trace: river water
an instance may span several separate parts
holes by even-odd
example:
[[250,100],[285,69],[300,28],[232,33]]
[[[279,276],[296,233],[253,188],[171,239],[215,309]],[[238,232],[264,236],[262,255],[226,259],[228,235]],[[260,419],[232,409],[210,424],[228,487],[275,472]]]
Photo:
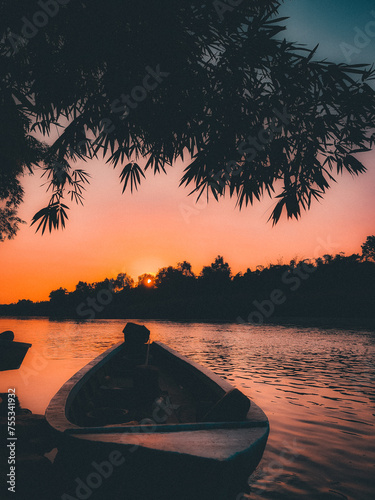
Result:
[[[372,500],[375,496],[375,331],[370,329],[306,327],[294,326],[261,326],[209,323],[181,323],[161,321],[140,321],[151,330],[151,340],[160,340],[232,382],[262,408],[269,418],[271,431],[265,453],[258,468],[248,481],[251,490],[238,495],[237,500],[283,499],[290,500],[298,499],[325,500],[333,499]],[[50,321],[46,319],[14,319],[0,318],[0,330],[14,330],[15,340],[33,343],[20,370],[0,373],[0,392],[6,392],[9,387],[15,387],[22,406],[30,409],[35,413],[43,413],[50,399],[63,383],[87,362],[113,344],[123,339],[122,331],[124,324],[123,320],[61,321]]]

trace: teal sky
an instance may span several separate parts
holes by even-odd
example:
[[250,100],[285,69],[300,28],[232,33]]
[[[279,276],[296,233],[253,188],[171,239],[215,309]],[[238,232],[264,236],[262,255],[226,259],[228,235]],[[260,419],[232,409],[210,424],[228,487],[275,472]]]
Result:
[[319,42],[319,49],[317,55],[319,59],[327,58],[335,62],[347,62],[341,47],[343,43],[355,46],[356,28],[364,31],[369,22],[373,22],[370,28],[373,34],[366,46],[360,49],[360,53],[353,54],[351,63],[373,63],[375,59],[375,15],[371,16],[371,11],[375,12],[375,0],[360,0],[356,1],[344,0],[286,0],[280,11],[281,16],[288,16],[286,38],[291,41],[305,44],[312,48]]

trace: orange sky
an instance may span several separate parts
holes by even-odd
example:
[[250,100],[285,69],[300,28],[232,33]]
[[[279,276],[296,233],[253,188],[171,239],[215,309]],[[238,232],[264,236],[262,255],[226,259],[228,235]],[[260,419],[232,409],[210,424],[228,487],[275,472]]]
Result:
[[[304,213],[300,221],[281,220],[275,228],[267,220],[275,203],[268,198],[239,212],[235,205],[235,200],[225,199],[217,203],[212,199],[208,205],[201,201],[197,209],[193,197],[187,197],[189,190],[177,187],[184,165],[178,164],[165,176],[149,177],[135,194],[122,195],[118,177],[119,171],[99,161],[81,165],[94,176],[87,192],[84,207],[72,206],[66,230],[42,236],[29,226],[32,216],[47,203],[48,197],[38,175],[24,178],[25,200],[19,215],[27,221],[14,240],[0,244],[0,303],[8,303],[21,299],[46,300],[50,291],[61,286],[72,291],[79,280],[92,282],[116,276],[120,272],[126,272],[134,278],[143,273],[156,273],[161,266],[173,265],[182,260],[191,261],[195,273],[212,262],[217,254],[223,255],[235,273],[260,264],[276,263],[281,258],[287,263],[293,258],[308,258],[343,251],[348,254],[361,252],[361,245],[368,235],[375,234],[375,151],[361,156],[369,172],[356,179],[345,173],[329,191],[321,203],[315,202],[308,213]],[[365,0],[355,3],[344,0],[333,0],[327,4],[326,0],[285,2],[280,13],[290,17],[288,24],[289,38],[312,47],[319,41],[318,58],[328,57],[338,62],[343,62],[342,42],[353,44],[357,26],[363,29],[372,18],[370,14],[374,0]],[[353,63],[374,61],[375,36],[353,59]]]
[[[217,254],[224,255],[235,273],[260,264],[276,263],[281,257],[287,264],[293,257],[305,258],[343,251],[348,254],[358,252],[367,235],[375,233],[374,215],[375,203],[375,151],[365,156],[369,172],[355,180],[348,174],[340,178],[321,203],[315,203],[299,222],[283,220],[274,228],[267,220],[274,204],[269,198],[240,212],[235,206],[235,200],[223,199],[218,203],[213,200],[208,204],[200,202],[197,208],[192,197],[187,197],[189,190],[177,187],[183,164],[176,165],[167,175],[150,176],[135,194],[126,193],[122,196],[118,176],[119,172],[99,160],[82,166],[89,169],[93,177],[87,192],[84,207],[72,205],[66,229],[55,233],[35,234],[35,228],[25,224],[15,239],[1,244],[0,303],[8,303],[21,299],[46,300],[51,290],[62,286],[72,291],[79,280],[91,282],[115,276],[120,272],[126,272],[134,278],[145,272],[155,273],[161,267],[183,260],[191,261],[194,272],[199,272],[203,266],[211,263]],[[20,216],[29,222],[33,214],[41,208],[48,199],[37,175],[25,177],[24,184],[26,193]]]

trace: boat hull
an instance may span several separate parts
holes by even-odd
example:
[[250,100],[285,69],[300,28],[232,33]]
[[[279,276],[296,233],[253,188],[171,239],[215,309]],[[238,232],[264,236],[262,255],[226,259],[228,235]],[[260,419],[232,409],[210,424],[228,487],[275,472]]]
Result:
[[[92,389],[93,379],[103,379],[109,365],[115,363],[123,353],[124,344],[118,344],[101,355],[81,370],[66,383],[51,401],[46,412],[47,421],[61,436],[59,451],[54,464],[59,467],[63,490],[68,496],[77,498],[77,487],[96,499],[124,498],[125,490],[132,500],[144,498],[202,498],[229,499],[232,491],[242,491],[247,479],[260,462],[266,444],[269,431],[268,419],[259,407],[252,402],[246,417],[239,421],[202,421],[175,423],[147,420],[135,425],[131,423],[100,426],[77,425],[81,418],[79,411],[82,395]],[[188,382],[195,387],[199,385],[209,394],[220,401],[221,397],[231,393],[234,389],[228,382],[161,343],[154,343],[152,350],[153,357],[163,366],[168,367],[178,380]],[[157,490],[161,496],[155,496]],[[153,492],[147,491],[151,487]]]
[[[240,492],[247,491],[247,479],[259,464],[266,445],[268,433],[268,428],[252,446],[231,460],[221,461],[210,458],[199,457],[195,454],[174,453],[141,446],[127,446],[108,442],[84,441],[78,437],[66,439],[56,458],[55,463],[59,471],[58,475],[61,479],[61,491],[77,499],[77,486],[86,485],[90,490],[90,498],[97,500],[120,499],[128,498],[132,500],[156,499],[203,500],[233,500]],[[203,439],[199,445],[204,447]]]

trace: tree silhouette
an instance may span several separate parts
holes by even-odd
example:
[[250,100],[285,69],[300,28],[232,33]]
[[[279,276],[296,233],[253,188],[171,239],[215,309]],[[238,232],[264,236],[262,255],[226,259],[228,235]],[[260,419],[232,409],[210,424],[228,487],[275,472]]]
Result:
[[[275,304],[275,315],[280,317],[341,318],[357,318],[361,320],[374,317],[375,290],[373,285],[375,277],[375,262],[372,258],[365,259],[358,254],[346,255],[342,252],[333,255],[326,254],[324,258],[308,259],[293,259],[292,265],[270,264],[266,267],[258,266],[253,272],[249,267],[245,273],[238,272],[233,278],[229,265],[220,255],[208,266],[204,266],[198,277],[192,273],[190,264],[186,261],[160,269],[155,277],[149,273],[139,276],[137,286],[116,286],[117,278],[109,278],[93,283],[79,282],[71,293],[61,288],[51,291],[49,302],[34,303],[29,300],[20,300],[16,304],[0,305],[0,316],[44,316],[81,319],[86,306],[94,308],[96,318],[136,318],[228,320],[235,321],[239,318],[252,318],[251,312],[270,301],[281,290],[287,300]],[[131,284],[131,279],[124,273],[120,273],[120,280],[125,274],[124,282]],[[373,243],[374,235],[366,239]]]
[[63,311],[67,312],[69,304],[69,294],[67,290],[67,289],[60,287],[59,289],[51,291],[49,295],[49,299],[50,305],[52,309],[55,313],[62,313]]
[[67,295],[67,289],[60,287],[59,289],[51,291],[49,295],[49,299],[51,303],[60,303],[64,300]]
[[[205,193],[217,199],[226,192],[236,197],[239,207],[251,204],[266,193],[278,200],[271,216],[276,223],[284,210],[288,217],[297,217],[326,191],[335,174],[346,170],[355,176],[366,169],[353,155],[370,149],[374,144],[373,121],[375,109],[375,94],[369,83],[374,76],[372,68],[314,60],[315,52],[287,41],[281,37],[283,19],[276,17],[281,0],[255,0],[230,7],[222,2],[133,0],[114,2],[76,0],[62,5],[55,2],[54,13],[36,10],[36,5],[26,0],[3,0],[0,4],[1,130],[0,134],[1,190],[0,234],[2,239],[14,236],[19,222],[16,213],[23,196],[19,183],[20,174],[41,164],[52,195],[48,205],[35,214],[33,221],[42,232],[63,226],[68,216],[67,197],[80,204],[90,175],[74,166],[74,160],[103,156],[115,167],[121,163],[120,178],[124,188],[136,189],[145,173],[165,171],[177,159],[187,157],[188,163],[180,184],[191,186],[198,197]],[[57,126],[60,136],[48,146],[35,139],[35,132],[47,137]],[[144,157],[142,168],[137,164]]]
[[372,236],[368,236],[365,243],[361,246],[362,250],[362,257],[366,260],[375,261],[375,237],[373,234]]
[[184,262],[178,262],[177,265],[177,269],[181,272],[183,276],[193,278],[195,277],[194,273],[192,271],[192,265],[188,262],[186,261],[182,261]]
[[123,290],[128,290],[134,287],[134,280],[126,273],[119,273],[116,278],[113,282],[112,284],[115,292]]
[[20,176],[25,172],[32,172],[42,159],[46,148],[28,133],[31,125],[31,121],[15,102],[11,89],[7,88],[7,75],[2,74],[4,60],[1,56],[1,42],[0,45],[0,73],[1,77],[0,92],[0,110],[1,114],[0,127],[0,242],[14,237],[18,230],[19,224],[23,222],[17,215],[17,210],[23,199],[24,192],[20,183]]
[[176,296],[187,293],[193,289],[195,282],[195,276],[191,269],[191,265],[188,261],[178,262],[177,267],[170,266],[159,269],[159,270],[155,278],[155,283],[159,291],[167,295]]
[[78,303],[93,295],[94,293],[94,288],[95,290],[94,284],[89,284],[86,282],[79,281],[75,288],[74,292],[72,292],[72,297],[74,301]]
[[206,285],[211,288],[217,288],[217,290],[220,294],[220,290],[227,288],[231,280],[231,269],[228,263],[224,262],[224,258],[222,256],[218,255],[213,263],[209,266],[203,266],[200,276],[202,283]]

